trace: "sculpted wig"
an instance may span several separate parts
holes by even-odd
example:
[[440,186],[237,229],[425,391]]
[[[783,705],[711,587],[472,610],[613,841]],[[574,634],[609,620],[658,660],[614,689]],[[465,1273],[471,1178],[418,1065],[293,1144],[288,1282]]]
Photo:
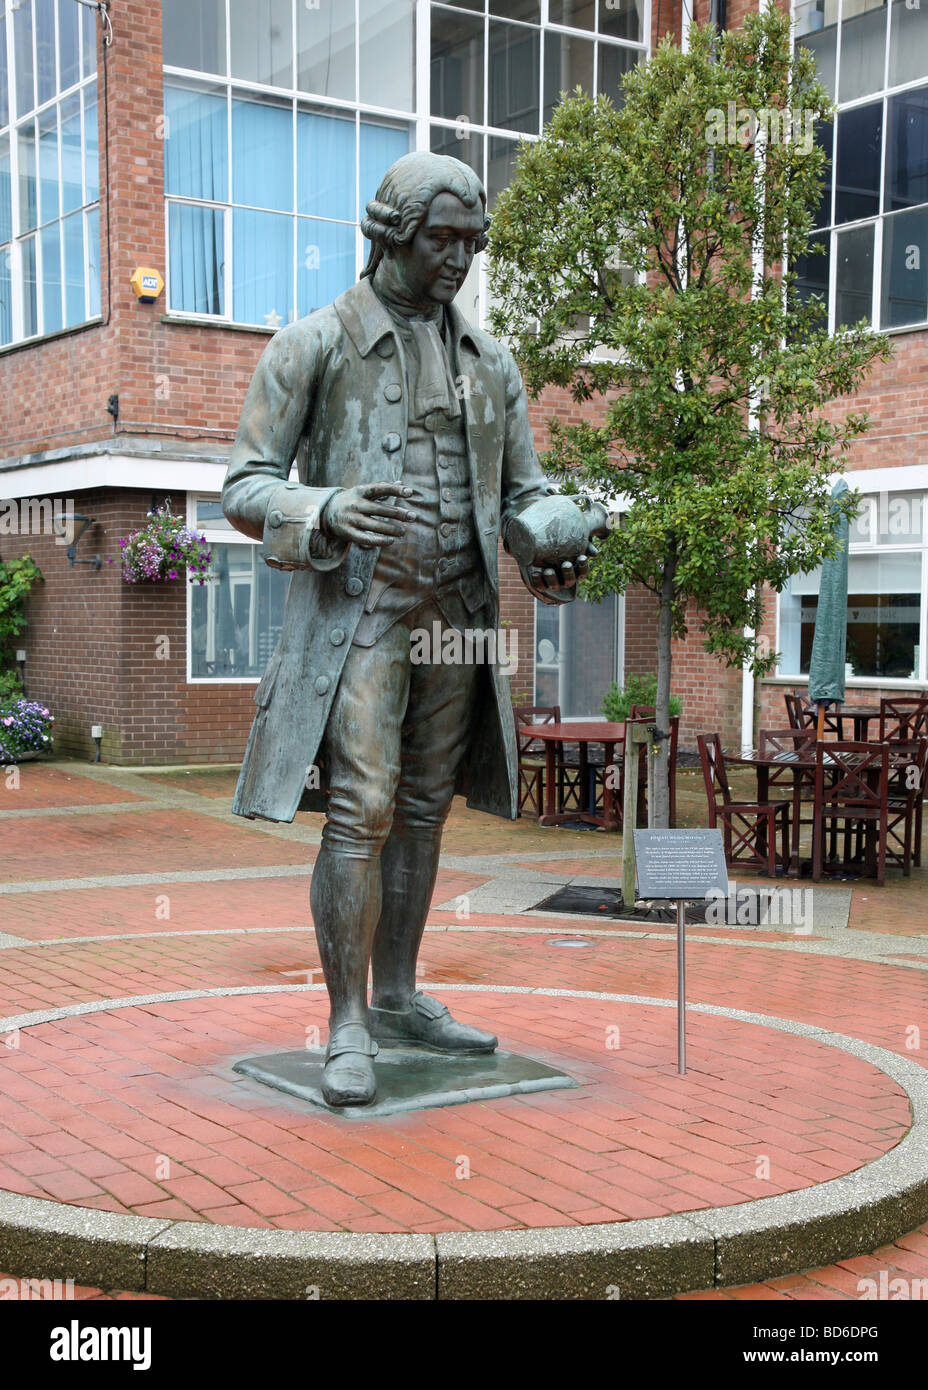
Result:
[[[372,276],[386,251],[407,245],[412,241],[425,219],[431,204],[438,195],[446,192],[454,195],[469,208],[475,207],[479,199],[485,214],[486,193],[482,182],[470,167],[455,158],[427,152],[417,152],[404,155],[388,169],[374,199],[367,203],[365,216],[360,223],[362,232],[372,243],[369,259],[360,277]],[[486,249],[489,218],[485,217],[483,232],[476,238],[476,251]]]

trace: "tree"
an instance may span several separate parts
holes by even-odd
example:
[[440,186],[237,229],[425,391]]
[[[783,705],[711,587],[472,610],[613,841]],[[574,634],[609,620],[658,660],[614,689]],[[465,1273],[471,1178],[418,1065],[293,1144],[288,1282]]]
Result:
[[31,588],[43,576],[30,555],[25,555],[6,562],[0,561],[0,703],[22,693],[22,680],[14,663],[15,651],[9,640],[19,635],[27,627],[26,612],[26,599]]
[[[806,48],[790,53],[789,18],[772,5],[733,32],[692,25],[688,52],[665,37],[649,62],[626,74],[623,106],[578,94],[563,99],[538,142],[522,144],[513,181],[496,204],[490,236],[493,329],[509,338],[533,398],[548,384],[568,388],[577,402],[600,400],[599,418],[575,425],[552,419],[546,468],[570,492],[587,490],[629,502],[621,524],[603,543],[583,592],[594,600],[639,581],[658,596],[657,726],[667,731],[673,638],[687,635],[687,607],[695,607],[706,648],[728,665],[765,673],[777,660],[755,637],[763,621],[765,585],[780,591],[791,575],[812,569],[834,550],[828,473],[843,466],[847,448],[869,425],[864,412],[822,412],[826,403],[853,392],[876,361],[889,355],[888,341],[862,324],[829,338],[819,302],[804,300],[795,265],[807,253],[827,155],[811,136],[817,120],[833,120],[833,107]],[[667,743],[656,754],[654,825],[667,825]],[[857,504],[853,493],[842,506],[852,516]]]

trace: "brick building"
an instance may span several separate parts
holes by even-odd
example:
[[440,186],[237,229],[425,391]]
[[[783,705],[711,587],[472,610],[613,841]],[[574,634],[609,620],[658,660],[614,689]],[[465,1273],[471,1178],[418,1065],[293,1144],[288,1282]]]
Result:
[[[0,558],[30,551],[45,576],[30,598],[24,649],[27,692],[54,707],[60,750],[89,756],[91,724],[103,725],[103,759],[122,764],[237,760],[252,720],[252,692],[278,636],[286,583],[222,517],[217,501],[241,405],[257,359],[276,326],[328,302],[357,277],[366,251],[358,220],[386,165],[408,149],[429,148],[465,159],[484,177],[491,204],[509,178],[518,137],[539,132],[563,88],[617,91],[620,76],[666,32],[681,32],[680,0],[163,0],[112,0],[103,12],[78,0],[5,0],[0,42]],[[928,51],[920,9],[900,0],[814,0],[796,8],[797,40],[812,46],[839,102],[833,183],[823,204],[821,234],[831,249],[822,283],[835,329],[867,312],[895,337],[896,359],[873,375],[860,399],[875,423],[856,450],[849,479],[875,499],[853,538],[848,651],[865,694],[926,689],[927,466],[919,456],[928,421],[923,381],[928,351]],[[597,606],[537,610],[505,555],[501,570],[503,616],[520,631],[516,698],[561,705],[568,716],[597,713],[609,679],[656,668],[654,604],[642,590]],[[782,723],[782,687],[802,684],[815,606],[815,575],[770,603],[768,639],[783,653],[779,674],[757,685],[706,656],[695,633],[675,654],[675,689],[685,698],[684,738],[719,727],[727,744],[749,741],[752,722]],[[208,585],[128,585],[120,577],[118,541],[165,497],[212,541],[217,578]],[[552,412],[569,419],[579,408],[554,390],[531,408],[540,447]],[[129,282],[138,266],[159,270],[167,289],[154,303],[139,302]],[[478,259],[457,302],[479,321],[487,297]],[[81,529],[72,566],[48,519],[55,509]],[[746,7],[734,3],[726,22],[737,25]]]

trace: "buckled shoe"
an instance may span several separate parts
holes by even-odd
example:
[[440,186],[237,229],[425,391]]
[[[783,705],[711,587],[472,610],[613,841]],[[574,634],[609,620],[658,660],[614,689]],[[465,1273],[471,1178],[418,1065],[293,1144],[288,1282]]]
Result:
[[364,1024],[356,1021],[348,1021],[336,1026],[330,1034],[322,1077],[322,1095],[327,1104],[334,1107],[369,1104],[374,1098],[376,1093],[376,1081],[372,1060],[380,1050]]
[[438,1051],[454,1053],[486,1053],[494,1051],[498,1045],[497,1037],[455,1020],[446,1006],[439,1001],[421,992],[416,992],[405,1011],[396,1011],[373,1007],[369,1009],[372,1035],[382,1043],[419,1043]]

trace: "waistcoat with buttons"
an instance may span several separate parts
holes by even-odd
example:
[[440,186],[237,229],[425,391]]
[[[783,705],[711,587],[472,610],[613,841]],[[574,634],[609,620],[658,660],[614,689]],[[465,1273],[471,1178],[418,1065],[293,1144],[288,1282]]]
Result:
[[404,523],[404,536],[381,548],[363,613],[352,642],[357,646],[371,647],[396,621],[429,599],[434,600],[448,624],[462,629],[485,600],[485,583],[473,517],[470,477],[463,413],[450,420],[443,410],[434,410],[421,420],[413,419],[416,390],[416,360],[405,324],[397,322],[407,348],[407,398],[410,416],[401,483],[414,489],[413,497],[396,501],[415,514],[415,521]]

